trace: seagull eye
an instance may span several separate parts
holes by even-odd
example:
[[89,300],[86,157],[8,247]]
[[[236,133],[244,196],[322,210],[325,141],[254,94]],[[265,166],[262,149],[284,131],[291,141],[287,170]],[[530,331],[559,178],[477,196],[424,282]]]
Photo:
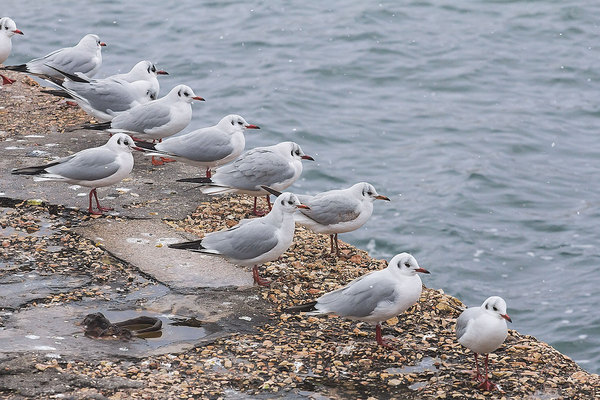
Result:
[[292,205],[293,203],[293,201],[292,200],[288,200],[288,204]]
[[410,263],[406,262],[404,265],[405,267],[410,268],[411,264],[410,266]]
[[238,121],[239,126],[240,125],[242,125],[244,124],[240,121]]
[[496,311],[498,311],[496,306],[493,306],[493,310]]

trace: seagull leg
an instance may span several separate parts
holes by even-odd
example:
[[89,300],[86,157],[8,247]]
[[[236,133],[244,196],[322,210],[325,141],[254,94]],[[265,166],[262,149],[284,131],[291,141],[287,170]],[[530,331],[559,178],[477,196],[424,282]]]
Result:
[[176,162],[177,160],[172,158],[164,157],[160,157],[160,160],[164,163],[172,162]]
[[210,167],[207,167],[206,170],[206,176],[207,178],[211,178],[212,177],[212,173]]
[[378,344],[379,345],[384,347],[388,349],[392,349],[395,348],[386,342],[384,340],[382,336],[382,328],[380,323],[377,323],[376,326],[376,340]]
[[0,75],[1,79],[2,77],[2,85],[7,85],[12,84],[17,81],[12,79],[11,79],[1,74]]
[[489,380],[488,375],[488,354],[486,354],[485,361],[485,378],[483,382],[477,387],[480,389],[484,389],[482,390],[490,391],[496,389],[496,385]]
[[271,211],[272,207],[270,200],[270,196],[268,193],[266,196],[266,199],[269,211]]
[[482,382],[484,381],[483,377],[480,372],[478,362],[478,354],[476,353],[474,353],[475,357],[475,371],[473,371],[475,376],[474,377],[477,381]]
[[151,159],[151,164],[157,166],[165,164],[161,157],[152,156]]
[[109,211],[115,210],[113,208],[101,207],[98,198],[96,188],[95,188],[91,191],[93,191],[96,202],[97,208],[100,212]]
[[330,240],[331,254],[334,254],[335,251],[334,246],[334,238],[335,234],[330,234]]
[[269,286],[271,282],[271,281],[268,280],[260,277],[258,269],[258,266],[254,265],[252,270],[253,274],[254,283],[258,284],[260,286]]
[[253,211],[253,215],[258,216],[264,216],[266,213],[263,211],[259,211],[257,208],[257,197],[254,197],[254,204]]

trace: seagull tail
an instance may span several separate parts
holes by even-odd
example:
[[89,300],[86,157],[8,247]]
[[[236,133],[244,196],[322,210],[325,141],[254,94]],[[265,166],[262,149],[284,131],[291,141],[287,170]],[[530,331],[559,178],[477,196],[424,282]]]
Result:
[[46,168],[48,168],[54,165],[59,164],[57,163],[51,163],[44,165],[19,168],[15,168],[11,170],[11,174],[18,175],[40,175],[46,173]]
[[204,250],[204,248],[202,245],[202,239],[197,240],[185,242],[169,244],[168,246],[169,248],[180,249],[194,250],[198,251],[200,250]]
[[313,301],[311,302],[295,306],[289,307],[283,310],[287,313],[307,312],[316,310],[316,307],[317,301]]
[[211,184],[214,182],[210,179],[212,178],[202,177],[198,177],[194,178],[186,178],[178,179],[177,182],[187,182],[194,183],[207,184]]
[[110,128],[111,127],[111,123],[109,120],[108,122],[96,123],[87,123],[82,125],[83,130],[84,129],[99,130],[105,130]]
[[2,69],[15,71],[22,72],[29,72],[27,66],[27,64],[21,64],[19,65],[5,66],[0,69]]
[[136,146],[144,150],[156,151],[155,150],[155,144],[149,142],[143,141],[139,140],[141,141],[135,141]]
[[60,97],[71,99],[74,98],[69,93],[63,90],[53,89],[49,89],[45,90],[41,90],[42,93],[44,93]]

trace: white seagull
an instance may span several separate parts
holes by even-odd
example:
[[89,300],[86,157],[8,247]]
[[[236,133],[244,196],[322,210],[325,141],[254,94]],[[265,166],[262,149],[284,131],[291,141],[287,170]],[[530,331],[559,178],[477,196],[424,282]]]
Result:
[[422,289],[422,282],[417,273],[430,273],[425,269],[420,267],[413,256],[405,252],[395,255],[385,269],[371,272],[350,282],[347,286],[325,294],[315,301],[300,305],[291,307],[286,310],[292,312],[309,311],[309,315],[334,314],[351,319],[365,321],[376,325],[376,340],[379,345],[386,347],[391,347],[382,339],[381,323],[404,312],[419,300]]
[[[488,391],[497,387],[488,379],[488,357],[489,353],[497,349],[506,339],[508,332],[506,321],[513,322],[507,313],[507,307],[505,302],[501,297],[493,296],[485,300],[483,304],[479,307],[468,308],[460,314],[457,320],[456,329],[456,335],[459,343],[471,350],[475,353],[476,379],[482,382],[478,387]],[[485,354],[485,378],[480,374],[478,362],[477,358],[479,354]]]
[[94,76],[102,64],[101,46],[106,46],[105,42],[101,42],[98,36],[94,34],[88,34],[80,40],[76,46],[59,49],[52,52],[43,57],[34,59],[24,64],[4,67],[4,69],[30,73],[36,75],[52,77],[62,79],[62,75],[49,66],[51,66],[73,75],[80,73],[89,78]]
[[[365,182],[359,182],[346,189],[326,191],[313,196],[309,195],[297,195],[301,202],[311,208],[300,210],[295,214],[295,221],[315,232],[330,235],[331,247],[331,253],[336,253],[339,257],[338,234],[356,230],[366,223],[373,213],[373,201],[378,200],[391,201],[388,197],[378,194],[373,185]],[[279,193],[265,186],[264,189],[275,195]]]
[[132,83],[136,81],[150,81],[152,90],[158,95],[160,91],[160,85],[156,75],[168,75],[167,71],[158,69],[155,64],[147,60],[143,60],[134,65],[129,72],[121,74],[112,75],[111,78],[116,79],[122,79],[128,82]]
[[137,146],[151,151],[146,155],[169,157],[189,164],[206,168],[206,177],[211,178],[211,168],[230,162],[240,155],[244,149],[245,145],[244,130],[249,129],[260,129],[257,125],[248,124],[244,118],[238,115],[230,114],[221,119],[217,125],[200,129],[181,135],[168,138],[159,143],[155,144],[144,142],[136,142]]
[[191,104],[193,100],[205,101],[202,97],[196,96],[192,89],[185,85],[177,85],[167,95],[154,101],[138,105],[127,111],[118,114],[109,122],[94,124],[85,124],[83,128],[94,129],[104,129],[110,132],[126,132],[138,139],[143,138],[157,140],[173,135],[184,129],[190,123],[192,116],[192,109]]
[[306,208],[293,193],[282,193],[275,201],[271,211],[263,217],[241,220],[238,225],[226,230],[209,233],[203,239],[194,241],[172,244],[168,247],[179,249],[185,249],[202,253],[220,256],[238,265],[253,266],[253,274],[254,282],[260,285],[266,285],[270,282],[260,277],[257,265],[278,259],[292,244],[295,226],[293,218],[293,214],[297,208]]
[[[135,143],[128,135],[120,133],[112,136],[106,144],[98,147],[85,149],[69,156],[58,159],[45,165],[13,169],[11,174],[26,175],[34,175],[34,181],[60,181],[92,188],[89,194],[89,206],[88,211],[92,214],[97,215],[113,209],[100,206],[96,190],[99,187],[109,186],[119,182],[131,173],[134,163],[132,152]],[[92,207],[92,194],[95,198],[98,212],[94,211]]]
[[218,168],[211,178],[189,178],[181,179],[177,181],[200,183],[202,192],[209,195],[231,193],[244,193],[255,197],[253,211],[254,215],[261,215],[257,210],[257,196],[266,195],[267,203],[270,209],[269,193],[261,186],[267,186],[277,191],[282,191],[294,183],[302,173],[302,159],[315,160],[310,156],[306,155],[298,144],[294,142],[282,142],[272,146],[258,147],[245,152],[231,163]]
[[[12,37],[16,34],[24,35],[22,31],[18,29],[15,23],[11,18],[7,17],[2,17],[0,20],[0,64],[4,63],[10,55],[12,48]],[[6,85],[14,83],[14,80],[11,79],[0,74],[0,76],[2,79],[2,84]]]
[[110,77],[102,79],[88,79],[62,71],[57,68],[51,67],[63,75],[65,79],[61,80],[50,79],[55,83],[61,85],[62,90],[43,90],[42,92],[73,99],[85,112],[101,122],[111,121],[116,115],[129,110],[138,105],[147,103],[157,98],[158,93],[152,80],[148,79],[129,82],[120,78]]

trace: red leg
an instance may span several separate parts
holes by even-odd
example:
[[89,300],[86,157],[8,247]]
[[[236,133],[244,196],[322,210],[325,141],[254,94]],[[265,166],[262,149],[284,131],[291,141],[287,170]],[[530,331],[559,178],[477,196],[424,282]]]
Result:
[[7,85],[12,84],[16,81],[5,76],[0,74],[0,76],[2,79],[2,85]]
[[271,211],[272,207],[270,200],[270,195],[266,195],[266,199],[269,211]]
[[266,214],[262,211],[259,211],[257,208],[257,197],[254,197],[254,201],[253,214],[257,216],[263,216]]
[[212,177],[212,173],[210,167],[207,167],[206,170],[206,176],[207,178],[211,178]]
[[268,280],[260,277],[258,269],[258,266],[254,265],[256,266],[253,266],[253,275],[254,283],[255,283],[261,286],[269,286],[271,282],[271,281]]
[[103,213],[94,211],[92,207],[92,199],[93,193],[94,195],[96,190],[95,188],[91,190],[89,194],[89,206],[88,210],[90,214],[95,215],[100,215]]
[[67,105],[74,107],[78,106],[77,102],[68,100],[66,102]]
[[175,162],[178,161],[172,158],[164,157],[160,157],[160,160],[164,163],[173,162]]
[[377,323],[376,328],[376,340],[378,344],[379,345],[389,349],[393,349],[393,346],[392,346],[383,340],[382,333],[381,323]]
[[477,387],[480,389],[484,389],[482,390],[490,391],[496,389],[496,385],[489,380],[488,375],[488,354],[486,354],[485,361],[485,378],[483,382]]
[[335,251],[334,246],[334,236],[336,235],[332,234],[330,236],[330,243],[331,251],[330,249],[331,254],[334,254]]
[[94,196],[96,201],[97,209],[102,212],[107,211],[111,211],[114,209],[112,208],[101,207],[98,198],[96,188],[93,189]]
[[162,159],[162,157],[158,157],[152,156],[151,159],[151,163],[156,166],[163,165],[164,163]]
[[478,362],[478,354],[476,353],[474,353],[475,357],[475,371],[476,371],[475,375],[475,379],[478,381],[482,382],[484,381],[483,377],[480,372]]

